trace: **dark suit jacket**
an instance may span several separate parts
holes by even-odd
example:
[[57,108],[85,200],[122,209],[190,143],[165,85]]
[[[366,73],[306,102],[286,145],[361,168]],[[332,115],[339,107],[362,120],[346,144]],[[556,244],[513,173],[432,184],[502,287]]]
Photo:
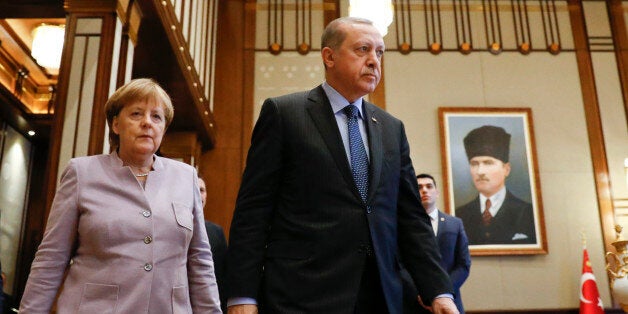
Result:
[[[453,285],[455,292],[455,303],[461,314],[464,310],[460,292],[460,288],[469,275],[471,263],[466,233],[461,219],[460,219],[439,211],[438,214],[438,228],[436,237],[441,255],[441,265],[448,273]],[[404,313],[428,313],[428,311],[423,309],[417,302],[417,296],[419,292],[409,279],[406,273],[402,273],[404,284]]]
[[205,226],[211,248],[212,255],[214,263],[214,268],[221,304],[221,308],[224,314],[227,312],[226,286],[226,282],[224,277],[226,252],[227,252],[227,242],[222,227],[212,222],[205,220]]
[[391,314],[400,313],[402,306],[399,255],[409,262],[408,270],[429,300],[441,293],[453,293],[449,279],[438,263],[438,254],[428,215],[415,210],[421,206],[403,123],[372,104],[364,103],[364,119],[370,146],[370,182],[367,202],[363,203],[353,180],[338,126],[323,88],[319,86],[313,90],[265,100],[255,127],[231,227],[227,266],[230,297],[250,297],[258,300],[262,313],[353,313],[368,249],[372,244],[386,301]]
[[489,226],[484,226],[482,222],[482,217],[479,196],[474,200],[456,209],[456,216],[462,219],[468,236],[470,245],[497,244],[532,244],[536,243],[534,217],[532,205],[516,197],[508,191],[507,192],[504,202]]
[[[4,303],[3,305],[4,299],[3,282],[1,275],[0,277],[0,312],[4,312]],[[0,263],[0,273],[2,272],[1,261]]]

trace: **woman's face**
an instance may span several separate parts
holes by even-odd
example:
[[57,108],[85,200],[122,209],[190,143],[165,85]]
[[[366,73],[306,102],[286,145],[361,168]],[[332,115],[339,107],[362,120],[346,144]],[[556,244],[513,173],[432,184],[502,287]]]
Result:
[[165,129],[165,116],[163,106],[152,101],[148,102],[137,102],[124,106],[118,115],[114,117],[112,125],[113,132],[119,136],[120,142],[120,154],[141,155],[151,155],[155,153],[160,146]]

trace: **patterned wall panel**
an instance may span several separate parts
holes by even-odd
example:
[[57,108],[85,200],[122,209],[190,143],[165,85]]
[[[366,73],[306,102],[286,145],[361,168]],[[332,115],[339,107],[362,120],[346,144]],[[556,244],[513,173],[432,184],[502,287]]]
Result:
[[[475,51],[482,51],[498,54],[504,51],[512,51],[527,54],[531,52],[549,52],[554,54],[574,49],[571,33],[567,2],[560,0],[394,0],[394,20],[385,39],[387,50],[409,53],[413,51],[429,51],[435,54],[445,51],[459,51],[466,54]],[[256,29],[261,30],[266,33],[258,34],[255,45],[256,51],[268,51],[277,55],[283,51],[296,51],[303,54],[320,49],[320,36],[324,27],[323,18],[325,11],[329,9],[322,0],[261,0],[254,5],[257,13]]]

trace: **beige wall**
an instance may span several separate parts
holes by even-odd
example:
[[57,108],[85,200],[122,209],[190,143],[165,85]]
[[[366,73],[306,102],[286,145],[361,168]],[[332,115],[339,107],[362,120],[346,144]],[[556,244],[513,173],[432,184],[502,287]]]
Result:
[[[547,235],[549,254],[536,256],[472,257],[471,275],[461,290],[467,310],[527,309],[534,308],[572,308],[578,306],[578,294],[582,257],[580,231],[588,236],[588,249],[604,302],[610,302],[604,267],[604,256],[586,127],[576,61],[573,53],[563,53],[557,56],[541,53],[524,56],[518,53],[506,53],[496,56],[486,53],[473,53],[467,56],[457,53],[402,55],[390,52],[386,57],[386,82],[387,110],[404,121],[416,172],[430,172],[442,183],[438,112],[438,106],[487,107],[528,107],[532,109]],[[486,298],[486,289],[491,291],[493,297]],[[445,209],[441,198],[440,208]]]

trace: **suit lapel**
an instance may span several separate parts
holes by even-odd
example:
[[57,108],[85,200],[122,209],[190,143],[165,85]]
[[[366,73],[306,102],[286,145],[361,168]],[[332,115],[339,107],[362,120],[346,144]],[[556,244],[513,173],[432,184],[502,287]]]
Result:
[[343,177],[349,185],[354,187],[352,190],[359,200],[360,196],[352,176],[349,163],[347,159],[345,150],[335,117],[330,104],[321,86],[311,90],[308,96],[308,100],[307,109],[332,156],[336,163]]
[[369,190],[367,199],[368,204],[375,194],[380,180],[383,155],[381,121],[380,123],[374,111],[375,106],[369,102],[363,101],[364,105],[364,124],[368,133],[370,149],[370,169]]
[[442,231],[444,231],[445,226],[447,222],[445,217],[439,210],[438,215],[437,222],[438,226],[436,238],[440,241],[440,237],[442,233]]
[[504,200],[499,210],[493,219],[498,221],[510,219],[515,216],[518,216],[519,211],[520,212],[518,204],[514,202],[514,195],[511,194],[510,191],[506,190],[506,195]]

